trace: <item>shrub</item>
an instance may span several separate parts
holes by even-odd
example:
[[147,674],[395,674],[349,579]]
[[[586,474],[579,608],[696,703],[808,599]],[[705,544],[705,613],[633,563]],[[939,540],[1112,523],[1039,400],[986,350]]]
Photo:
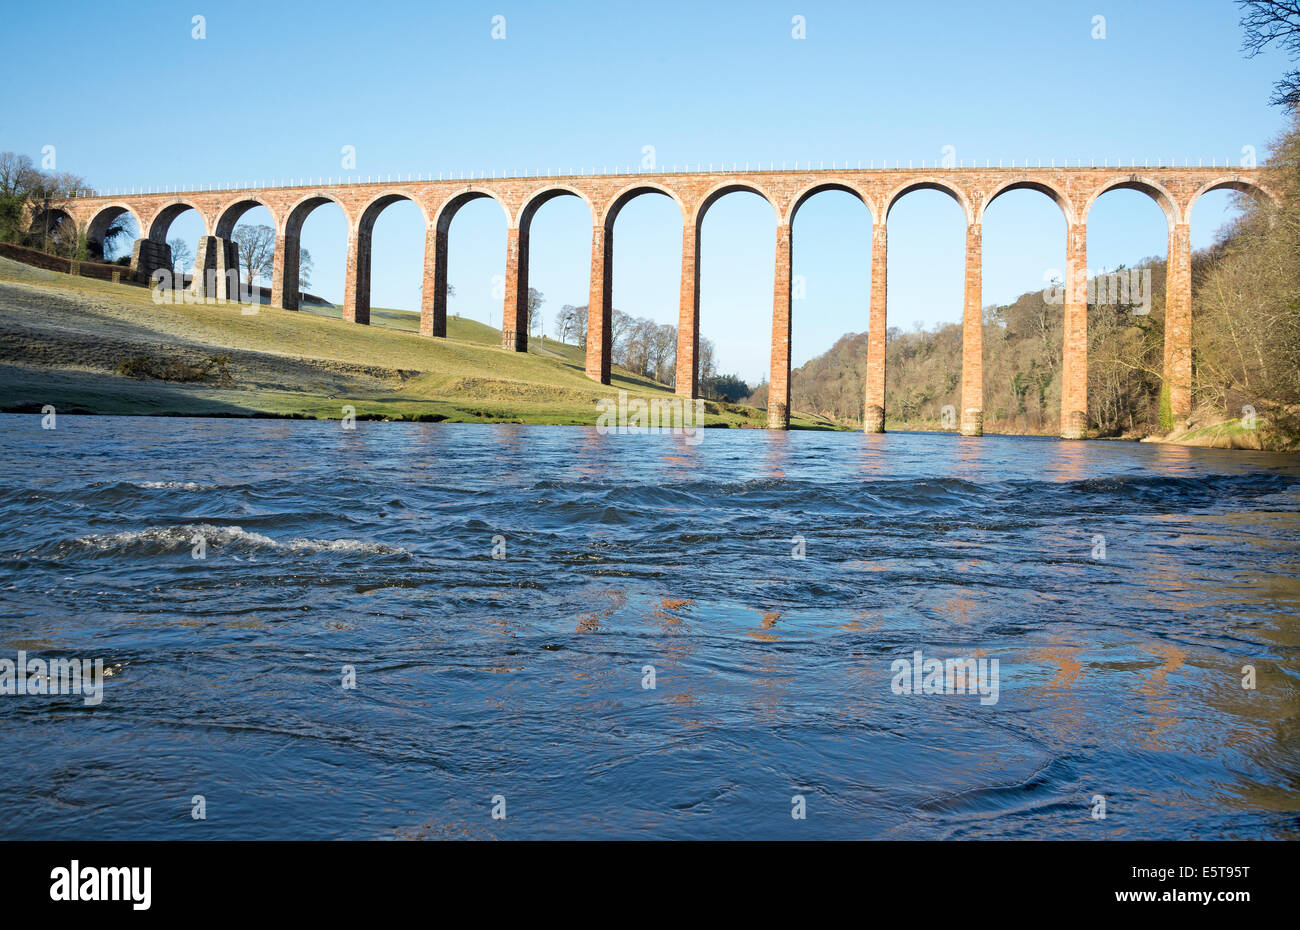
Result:
[[115,367],[115,373],[121,376],[139,379],[151,379],[182,383],[209,382],[224,384],[234,383],[228,367],[231,356],[223,354],[209,358],[196,365],[176,359],[157,359],[149,355],[130,356],[119,361]]

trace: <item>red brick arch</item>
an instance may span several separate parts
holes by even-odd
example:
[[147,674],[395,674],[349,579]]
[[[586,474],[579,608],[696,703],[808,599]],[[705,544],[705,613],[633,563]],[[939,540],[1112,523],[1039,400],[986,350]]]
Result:
[[574,196],[585,204],[594,223],[596,216],[596,208],[588,194],[580,188],[562,184],[555,184],[542,187],[528,194],[513,223],[526,231],[538,210],[547,203],[562,196]]
[[485,197],[493,200],[501,207],[508,225],[513,225],[514,218],[508,206],[498,192],[489,188],[471,186],[453,193],[440,203],[434,213],[435,228],[444,232],[449,230],[451,222],[457,212],[468,203]]
[[272,228],[278,232],[281,228],[275,207],[265,199],[257,196],[243,195],[228,202],[217,211],[213,234],[220,239],[230,239],[236,225],[245,214],[256,207],[265,207],[272,217]]
[[501,207],[509,230],[515,227],[510,209],[499,191],[489,186],[462,185],[457,189],[453,190],[434,206],[432,201],[425,205],[426,216],[432,215],[432,221],[427,227],[422,290],[420,331],[423,335],[442,338],[446,336],[446,312],[447,258],[451,223],[461,208],[473,201],[485,198],[492,199]]
[[380,214],[391,205],[402,201],[409,201],[415,204],[420,211],[426,228],[430,225],[429,210],[417,191],[401,189],[387,189],[375,196],[359,211],[357,229],[367,234],[373,231],[374,224]]
[[1086,223],[1092,207],[1100,196],[1113,190],[1134,190],[1145,194],[1153,200],[1165,214],[1168,226],[1171,231],[1180,221],[1180,210],[1174,197],[1166,187],[1152,177],[1136,173],[1130,173],[1108,179],[1094,189],[1086,198],[1080,211],[1079,222]]
[[798,210],[809,200],[818,194],[828,191],[837,191],[847,193],[857,198],[863,203],[874,223],[878,221],[881,215],[870,194],[863,188],[846,181],[832,181],[811,183],[795,194],[782,221],[787,225],[793,227]]
[[594,223],[595,209],[591,199],[582,188],[558,183],[548,183],[527,195],[507,233],[507,258],[505,295],[503,308],[502,346],[520,351],[527,349],[529,322],[528,314],[529,276],[529,244],[532,220],[544,204],[560,197],[570,196],[577,197],[586,205]]
[[331,192],[323,190],[306,194],[292,203],[283,212],[284,233],[298,235],[307,217],[318,208],[328,203],[333,203],[339,206],[343,213],[350,230],[355,228],[354,218],[345,201]]
[[[689,373],[686,377],[693,377],[694,347],[698,345],[695,322],[688,309],[686,274],[694,275],[696,248],[695,225],[687,218],[693,214],[674,185],[639,179],[614,191],[607,199],[593,226],[588,309],[588,328],[585,370],[588,377],[608,384],[611,376],[612,344],[613,236],[618,215],[632,200],[645,195],[660,195],[672,199],[677,206],[683,223],[683,264],[682,307],[678,333],[677,374],[680,387],[684,364]],[[698,307],[698,291],[694,307]]]
[[1006,193],[1018,190],[1031,190],[1042,194],[1054,202],[1062,212],[1068,226],[1072,226],[1077,221],[1075,207],[1072,200],[1068,194],[1048,180],[1036,178],[1026,178],[1022,180],[1011,180],[1004,183],[991,192],[978,207],[977,221],[982,225],[983,215],[995,200]]
[[[308,192],[290,204],[280,213],[282,227],[277,229],[277,247],[275,252],[272,285],[271,305],[290,310],[298,310],[300,305],[299,273],[300,269],[300,241],[301,231],[307,217],[318,208],[328,203],[336,203],[343,212],[350,230],[355,226],[352,216],[346,204],[331,191],[324,189]],[[349,242],[353,240],[355,236],[349,235]]]
[[104,234],[116,219],[123,215],[130,215],[135,221],[137,228],[137,237],[143,237],[145,228],[144,224],[136,210],[126,203],[116,202],[111,202],[101,206],[91,214],[84,227],[84,231],[87,239],[98,243],[102,248],[102,239]]
[[685,222],[689,211],[681,197],[674,189],[665,185],[651,182],[640,182],[625,186],[610,197],[599,215],[595,224],[611,230],[619,212],[637,197],[648,194],[661,194],[669,197],[677,204]]
[[1184,209],[1185,222],[1190,223],[1193,210],[1202,195],[1218,190],[1231,190],[1248,195],[1258,202],[1276,205],[1280,199],[1273,192],[1263,185],[1244,179],[1239,176],[1232,175],[1207,182],[1195,191],[1189,199]]
[[74,244],[80,230],[75,216],[72,211],[56,204],[51,204],[48,208],[41,204],[29,201],[24,205],[22,223],[30,235],[49,236],[51,240],[66,241],[71,240]]
[[763,198],[772,208],[778,225],[782,225],[787,211],[783,208],[780,198],[764,187],[756,182],[738,179],[734,181],[724,181],[717,184],[703,194],[696,206],[693,215],[694,224],[697,230],[701,227],[708,210],[721,198],[731,193],[742,192],[754,193]]
[[349,237],[348,266],[345,287],[343,314],[345,320],[368,325],[370,317],[370,289],[373,260],[372,239],[374,224],[385,209],[404,200],[414,203],[420,211],[427,235],[429,228],[429,215],[417,192],[409,189],[385,189],[373,196],[357,213],[353,235]]
[[193,209],[199,216],[203,224],[204,235],[211,235],[212,225],[202,206],[197,203],[186,200],[175,200],[159,207],[149,220],[147,236],[142,230],[142,236],[160,244],[166,244],[168,232],[173,221],[186,211]]
[[962,210],[969,225],[977,222],[968,194],[958,186],[940,178],[923,177],[907,182],[893,189],[884,199],[884,217],[886,221],[893,208],[902,197],[917,190],[937,190],[947,194],[954,199]]
[[[1178,420],[1191,414],[1192,397],[1191,393],[1192,367],[1191,252],[1190,233],[1185,214],[1190,214],[1190,207],[1185,211],[1169,188],[1181,181],[1174,177],[1168,188],[1148,172],[1132,172],[1125,175],[1111,178],[1096,188],[1086,202],[1082,214],[1085,223],[1093,205],[1102,194],[1117,189],[1136,190],[1152,198],[1165,214],[1169,240],[1166,262],[1166,298],[1164,320],[1163,387],[1168,393],[1170,411]],[[1081,380],[1086,385],[1086,370]]]

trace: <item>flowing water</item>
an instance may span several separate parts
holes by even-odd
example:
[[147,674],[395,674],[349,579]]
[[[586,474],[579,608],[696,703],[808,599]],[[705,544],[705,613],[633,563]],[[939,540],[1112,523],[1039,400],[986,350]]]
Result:
[[[102,659],[101,702],[73,694],[0,695],[0,834],[5,838],[1295,838],[1300,837],[1300,468],[1294,458],[1146,445],[921,434],[843,434],[708,430],[697,436],[612,435],[561,427],[312,422],[61,416],[48,432],[38,416],[0,416],[0,655]],[[997,659],[996,702],[974,693],[902,693],[894,662],[923,657]]]

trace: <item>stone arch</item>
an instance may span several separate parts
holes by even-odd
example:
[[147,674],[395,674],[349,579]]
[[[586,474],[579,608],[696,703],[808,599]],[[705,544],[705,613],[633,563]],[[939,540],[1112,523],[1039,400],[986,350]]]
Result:
[[[1144,194],[1153,200],[1165,216],[1169,244],[1165,261],[1166,283],[1162,377],[1164,390],[1168,391],[1170,411],[1176,420],[1191,413],[1191,249],[1189,232],[1181,208],[1169,191],[1154,178],[1135,172],[1113,177],[1100,185],[1088,198],[1082,212],[1082,221],[1086,223],[1093,206],[1102,195],[1113,190],[1134,190]],[[1099,303],[1103,299],[1099,290],[1096,297]]]
[[[983,280],[985,259],[984,242],[984,219],[992,204],[1003,195],[1016,191],[1032,191],[1042,195],[1057,205],[1064,227],[1058,232],[1054,229],[1047,241],[1055,241],[1062,257],[1060,265],[1054,257],[1047,261],[1055,274],[1064,268],[1059,307],[1063,338],[1039,349],[1036,358],[1048,353],[1049,370],[1060,371],[1061,393],[1058,431],[1063,438],[1082,438],[1086,429],[1087,390],[1086,377],[1087,318],[1086,313],[1086,236],[1083,227],[1079,226],[1075,205],[1069,194],[1048,177],[1028,175],[1008,179],[998,184],[986,195],[980,190],[975,191],[980,240],[980,280]],[[1052,413],[1051,407],[1045,403],[1036,410],[1046,426]],[[1017,230],[1019,240],[1024,242],[1025,230]]]
[[720,199],[728,194],[738,192],[751,192],[761,197],[773,208],[778,224],[783,224],[785,212],[778,203],[778,198],[760,186],[750,181],[737,180],[720,182],[700,199],[694,213],[694,224],[697,229],[701,228],[707,211]]
[[429,216],[425,205],[415,192],[397,189],[384,191],[377,195],[364,207],[359,215],[357,223],[357,229],[360,234],[368,236],[372,231],[375,222],[384,209],[396,203],[406,200],[413,202],[421,212],[426,228],[429,223]]
[[282,219],[284,235],[298,236],[307,217],[318,208],[328,203],[335,203],[341,208],[350,229],[353,225],[354,219],[344,202],[332,194],[321,192],[316,192],[304,196],[294,203],[285,211]]
[[[530,300],[530,242],[531,224],[537,213],[547,203],[561,197],[576,197],[584,203],[594,226],[596,214],[593,204],[587,195],[579,189],[565,185],[549,185],[530,194],[518,213],[516,227],[508,232],[508,248],[507,277],[512,280],[507,290],[503,319],[503,345],[526,346],[532,327]],[[507,321],[514,327],[514,335],[505,332]],[[521,336],[518,329],[524,330]]]
[[1215,179],[1201,186],[1189,199],[1184,210],[1184,222],[1190,224],[1193,210],[1201,197],[1205,194],[1218,190],[1231,190],[1248,195],[1262,204],[1276,205],[1280,200],[1272,191],[1260,184],[1241,178],[1238,174]]
[[328,203],[338,204],[351,231],[353,218],[344,203],[332,194],[316,191],[302,197],[290,206],[279,216],[272,210],[272,215],[277,218],[275,265],[273,273],[271,304],[289,310],[298,310],[300,306],[300,239],[303,226],[308,216],[318,208]]
[[576,188],[565,185],[555,185],[542,188],[530,194],[520,210],[515,224],[522,230],[527,230],[537,212],[545,203],[562,196],[574,196],[582,200],[586,205],[594,223],[596,216],[596,208],[586,193]]
[[889,214],[902,197],[917,190],[937,190],[947,194],[954,199],[962,210],[969,224],[975,224],[975,216],[969,198],[961,189],[941,179],[927,177],[908,182],[890,192],[885,199],[884,218],[887,220]]
[[46,238],[60,246],[71,243],[69,247],[75,247],[78,230],[78,225],[74,216],[69,210],[59,204],[51,204],[47,207],[37,204],[32,204],[27,212],[26,223],[28,236]]
[[429,219],[427,211],[414,192],[398,189],[382,191],[362,208],[357,217],[354,231],[355,251],[352,257],[354,266],[349,277],[349,294],[345,296],[345,318],[349,318],[358,323],[368,323],[370,318],[370,293],[372,262],[372,236],[375,223],[384,210],[396,203],[406,201],[414,203],[420,211],[427,238]]
[[[613,233],[618,215],[631,201],[644,194],[656,194],[670,197],[677,206],[683,220],[683,250],[692,249],[694,225],[686,222],[688,211],[676,191],[662,184],[646,180],[637,180],[617,191],[598,215],[594,213],[590,286],[588,302],[588,328],[585,372],[589,378],[608,385],[611,377],[612,346]],[[683,328],[679,327],[679,347],[681,343]],[[678,360],[681,364],[682,353],[679,348]]]
[[251,210],[259,206],[265,208],[271,215],[273,228],[278,231],[281,224],[274,207],[264,199],[254,196],[244,195],[222,206],[218,211],[213,233],[216,237],[229,240],[232,236],[234,229],[242,217]]
[[[786,220],[790,205],[761,185],[744,177],[717,183],[699,199],[690,224],[684,228],[684,237],[688,230],[693,238],[692,287],[689,314],[681,312],[679,326],[679,372],[689,378],[692,394],[698,389],[698,365],[703,265],[704,222],[710,209],[721,199],[732,193],[745,192],[757,195],[767,203],[772,212],[774,226],[773,235],[774,276],[772,288],[772,314],[763,323],[771,326],[770,348],[773,378],[776,382],[778,372],[784,372],[785,381],[770,385],[767,409],[769,425],[784,429],[788,421],[788,389],[789,353],[791,234]],[[682,361],[683,354],[689,354],[691,371]],[[683,335],[686,330],[691,331],[689,348]],[[684,296],[681,308],[684,312],[688,303]]]
[[680,196],[670,188],[654,182],[645,181],[631,184],[617,192],[611,199],[601,215],[597,224],[611,230],[619,212],[636,197],[647,194],[660,194],[670,197],[677,205],[685,223],[688,211]]
[[869,432],[883,431],[888,398],[885,374],[887,320],[885,282],[887,276],[886,251],[886,226],[894,208],[907,195],[920,190],[937,190],[953,199],[964,218],[964,273],[961,288],[961,375],[959,389],[960,429],[963,435],[979,435],[982,431],[982,335],[980,305],[982,298],[981,236],[976,206],[967,190],[942,178],[922,175],[905,181],[889,191],[883,200],[884,220],[873,229],[873,253],[871,319],[868,329],[868,352],[866,394],[864,398],[864,429]]
[[838,191],[850,194],[858,198],[866,207],[874,223],[879,215],[877,206],[873,202],[869,195],[859,188],[845,181],[828,181],[811,184],[794,196],[783,222],[792,227],[798,211],[803,205],[807,201],[818,194],[827,191]]
[[438,235],[446,235],[449,230],[452,220],[457,212],[468,203],[485,197],[491,199],[500,206],[506,218],[508,227],[514,224],[514,220],[509,209],[495,192],[485,188],[478,188],[470,187],[451,196],[438,207],[434,215],[434,224]]
[[88,247],[92,253],[98,252],[99,258],[103,258],[103,239],[108,230],[120,216],[129,215],[135,222],[137,229],[137,239],[143,236],[145,227],[138,213],[125,203],[116,202],[103,205],[92,215],[84,228]]
[[[872,251],[871,272],[873,276],[880,277],[879,259],[884,250],[882,239],[875,227],[879,217],[878,208],[869,195],[860,188],[847,181],[839,180],[826,180],[809,184],[795,195],[782,222],[790,229],[791,244],[790,255],[790,270],[792,289],[792,299],[798,296],[794,284],[799,278],[794,273],[794,258],[795,222],[799,211],[805,203],[819,194],[831,191],[846,193],[858,199],[868,212],[869,227],[865,232]],[[787,356],[791,363],[796,342],[794,306],[792,302],[789,306],[790,323]],[[869,310],[872,301],[870,285],[865,290],[865,302]],[[856,275],[860,268],[855,262],[848,265]],[[810,321],[821,314],[814,314],[804,318]],[[779,373],[788,381],[789,375],[784,371]]]
[[204,235],[211,235],[211,227],[208,217],[199,206],[193,203],[184,201],[175,201],[157,209],[150,222],[146,238],[157,244],[165,245],[167,241],[167,234],[173,221],[182,214],[191,209],[198,214],[203,225]]
[[93,214],[88,222],[85,229],[88,239],[93,238],[97,241],[101,241],[104,234],[116,219],[125,214],[130,215],[136,224],[138,234],[143,235],[144,226],[138,214],[127,204],[118,202],[103,205]]
[[1053,201],[1061,210],[1068,227],[1074,225],[1076,221],[1074,206],[1069,196],[1047,180],[1032,178],[1006,181],[987,196],[979,206],[977,221],[982,225],[983,216],[994,201],[1001,196],[1014,190],[1030,190],[1043,194]]
[[1086,223],[1092,207],[1101,195],[1113,190],[1135,190],[1145,194],[1156,202],[1165,215],[1170,232],[1181,222],[1179,209],[1173,197],[1167,189],[1157,181],[1134,173],[1128,175],[1115,177],[1105,182],[1092,192],[1085,202],[1080,212],[1079,221]]
[[508,208],[494,190],[470,186],[457,192],[435,207],[428,204],[420,204],[426,218],[433,216],[426,235],[433,237],[433,247],[431,255],[428,237],[426,241],[424,281],[422,286],[420,331],[423,336],[446,337],[447,297],[447,275],[450,226],[456,214],[467,204],[478,199],[489,198],[501,207],[506,220],[508,238],[514,221]]

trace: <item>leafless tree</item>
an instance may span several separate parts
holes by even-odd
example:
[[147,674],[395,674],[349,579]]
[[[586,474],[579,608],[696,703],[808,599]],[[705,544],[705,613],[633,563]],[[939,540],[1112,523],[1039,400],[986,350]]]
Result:
[[4,152],[0,154],[0,196],[22,196],[29,190],[38,174],[29,155]]
[[300,248],[299,253],[299,287],[300,291],[305,291],[310,288],[311,284],[310,276],[315,267],[309,250],[305,248]]
[[[1245,31],[1242,50],[1249,57],[1254,57],[1273,45],[1277,45],[1293,63],[1300,55],[1300,3],[1295,0],[1237,0],[1242,12],[1241,25]],[[1300,70],[1293,69],[1276,81],[1270,103],[1294,109],[1300,102]]]
[[[237,226],[232,234],[232,239],[237,243],[239,250],[239,259],[244,268],[247,280],[250,286],[259,278],[270,280],[273,270],[275,242],[275,231],[266,224]],[[304,249],[300,255],[300,268],[302,264],[301,255],[306,253]]]
[[701,337],[699,341],[698,377],[701,384],[706,384],[710,382],[717,376],[716,361],[716,349],[714,343],[707,338]]
[[588,306],[564,305],[556,319],[555,330],[557,338],[562,342],[575,344],[582,348],[586,348],[586,343],[588,312]]
[[528,291],[527,307],[528,321],[528,332],[533,335],[541,334],[544,330],[544,319],[540,311],[541,305],[545,303],[545,298],[539,290],[530,287]]
[[187,242],[179,238],[174,238],[167,241],[172,254],[173,268],[178,269],[183,273],[193,266],[194,255]]

